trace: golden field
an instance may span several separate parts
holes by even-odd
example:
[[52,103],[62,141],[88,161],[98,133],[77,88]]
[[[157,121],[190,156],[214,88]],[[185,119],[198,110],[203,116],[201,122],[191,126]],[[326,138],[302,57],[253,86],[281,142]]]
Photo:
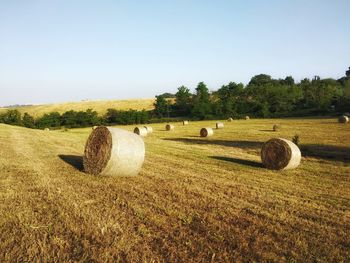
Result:
[[[43,261],[112,262],[248,262],[260,261],[281,262],[350,262],[350,124],[339,124],[333,119],[254,119],[224,122],[225,126],[223,130],[214,130],[214,136],[209,138],[199,138],[199,130],[203,127],[215,127],[215,121],[191,122],[187,127],[175,122],[175,131],[165,131],[164,124],[153,124],[154,133],[145,138],[146,158],[140,175],[136,177],[98,177],[85,174],[82,170],[82,156],[85,142],[92,128],[50,131],[33,130],[0,124],[0,262],[16,261],[23,262]],[[261,167],[259,154],[262,143],[273,137],[291,138],[299,133],[303,158],[301,164],[297,169],[288,171],[272,171]],[[281,124],[281,130],[273,133],[272,126],[276,123]],[[134,126],[123,126],[128,130],[133,130]]]
[[[44,113],[56,112],[63,113],[70,110],[80,111],[84,111],[90,108],[96,111],[101,115],[106,113],[107,109],[111,108],[119,110],[127,110],[131,109],[136,110],[150,110],[154,109],[153,102],[154,104],[155,99],[128,99],[126,100],[108,100],[90,101],[72,102],[52,104],[47,104],[28,106],[16,107],[10,109],[17,109],[23,114],[26,112],[35,117],[41,117]],[[0,113],[6,112],[10,108],[0,108]]]

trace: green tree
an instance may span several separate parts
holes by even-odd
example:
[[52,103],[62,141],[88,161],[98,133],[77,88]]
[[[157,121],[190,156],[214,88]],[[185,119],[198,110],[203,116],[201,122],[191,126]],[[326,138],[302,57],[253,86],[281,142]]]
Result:
[[342,95],[342,91],[341,86],[336,80],[330,79],[325,79],[321,80],[319,76],[315,76],[311,81],[307,79],[302,80],[300,84],[303,96],[303,107],[308,109],[312,109],[316,111],[322,111],[322,112],[330,110],[331,105],[336,104],[337,100],[339,100]]
[[154,104],[155,107],[154,111],[157,117],[161,118],[167,116],[165,117],[169,117],[170,113],[170,106],[168,102],[163,96],[159,95],[160,96],[156,96],[156,100]]
[[237,116],[238,112],[238,107],[241,100],[241,96],[243,93],[244,89],[244,85],[242,83],[236,84],[235,82],[231,82],[227,85],[223,85],[215,94],[219,97],[219,102],[220,112],[226,116],[227,117]]
[[28,128],[34,128],[35,126],[35,121],[33,117],[29,114],[27,112],[25,113],[24,114],[23,119],[22,121],[24,126]]
[[212,106],[210,100],[210,94],[208,89],[204,82],[200,82],[197,86],[196,91],[196,93],[194,97],[193,104],[192,114],[195,118],[204,119],[210,118],[212,115]]
[[191,97],[192,95],[187,87],[183,86],[182,86],[180,87],[179,87],[177,92],[175,95],[176,98],[175,103],[175,110],[178,115],[183,116],[190,114],[191,108]]
[[59,127],[61,124],[61,115],[57,112],[50,112],[52,113],[45,114],[40,118],[37,120],[36,125],[39,128]]
[[3,119],[4,123],[12,125],[22,125],[22,117],[20,112],[16,109],[12,110],[8,110],[3,116]]
[[62,114],[61,119],[61,123],[63,126],[70,127],[75,127],[77,124],[77,112],[73,110],[69,110],[71,111],[66,111],[66,112]]

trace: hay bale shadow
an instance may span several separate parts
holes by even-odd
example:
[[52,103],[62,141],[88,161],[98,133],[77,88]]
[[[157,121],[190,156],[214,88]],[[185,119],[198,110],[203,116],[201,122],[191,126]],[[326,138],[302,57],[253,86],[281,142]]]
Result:
[[263,167],[262,163],[254,161],[242,159],[229,157],[219,156],[210,156],[210,158],[219,160],[224,161],[235,163],[243,165],[250,166],[254,167],[263,168]]
[[350,147],[340,146],[329,145],[313,144],[305,144],[307,145],[303,145],[299,146],[303,157],[312,157],[318,159],[323,159],[333,161],[340,161],[348,163],[350,163]]
[[211,145],[216,145],[230,147],[234,147],[244,149],[260,149],[263,144],[263,142],[253,141],[241,141],[221,140],[209,139],[205,138],[201,139],[198,135],[197,139],[193,138],[164,138],[164,140],[172,141],[181,142],[188,144],[195,144],[202,145],[200,144]]
[[80,171],[82,171],[84,170],[83,163],[83,157],[79,155],[64,155],[60,154],[62,155],[58,155],[59,158],[68,164]]

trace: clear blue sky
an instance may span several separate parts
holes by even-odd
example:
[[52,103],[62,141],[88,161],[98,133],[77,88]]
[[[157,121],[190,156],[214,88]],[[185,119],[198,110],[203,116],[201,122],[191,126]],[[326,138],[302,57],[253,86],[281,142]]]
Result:
[[82,99],[104,99],[149,98],[164,92],[175,92],[180,85],[185,85],[193,90],[198,82],[203,81],[213,90],[230,81],[247,83],[252,76],[261,73],[266,73],[277,79],[291,74],[298,82],[301,78],[315,76],[340,78],[350,64],[350,0],[302,0],[192,1],[123,1],[111,0],[91,1],[85,0],[35,1],[0,0],[0,105],[70,101],[78,101]]

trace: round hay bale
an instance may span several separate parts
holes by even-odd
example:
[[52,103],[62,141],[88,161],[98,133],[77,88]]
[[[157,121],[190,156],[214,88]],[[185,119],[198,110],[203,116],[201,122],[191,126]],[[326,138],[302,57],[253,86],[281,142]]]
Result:
[[188,119],[187,121],[186,119],[184,122],[183,120],[183,125],[188,125],[189,123]]
[[226,121],[231,122],[233,121],[233,118],[230,118]]
[[93,130],[97,128],[99,126],[93,126],[92,129]]
[[114,128],[101,126],[92,131],[86,143],[83,160],[83,164],[85,172],[95,175],[126,176],[136,176],[140,171],[144,161],[145,151],[144,141],[137,135],[131,132],[117,128]]
[[344,115],[342,117],[341,115],[338,119],[338,122],[341,123],[345,123],[349,122],[349,117],[348,117]]
[[220,129],[224,128],[224,124],[220,122],[217,122],[216,125],[216,129]]
[[148,135],[149,134],[153,133],[153,128],[150,126],[144,126],[144,127],[147,131]]
[[281,125],[277,124],[276,124],[274,125],[273,126],[273,131],[279,131],[281,129]]
[[249,116],[245,116],[245,120],[249,120],[251,118]]
[[166,130],[169,131],[174,130],[174,126],[170,124],[167,124],[165,127]]
[[262,162],[265,167],[269,169],[276,170],[284,170],[293,169],[297,167],[300,163],[301,159],[301,153],[297,145],[290,141],[282,138],[273,138],[263,144],[261,151],[261,156]]
[[143,137],[147,136],[148,132],[146,128],[144,127],[135,127],[134,129],[134,133],[139,135]]
[[203,137],[209,137],[213,135],[213,133],[214,133],[212,128],[206,127],[207,128],[202,128],[200,131],[200,136]]
[[49,128],[45,128],[44,131],[50,131],[50,129]]

